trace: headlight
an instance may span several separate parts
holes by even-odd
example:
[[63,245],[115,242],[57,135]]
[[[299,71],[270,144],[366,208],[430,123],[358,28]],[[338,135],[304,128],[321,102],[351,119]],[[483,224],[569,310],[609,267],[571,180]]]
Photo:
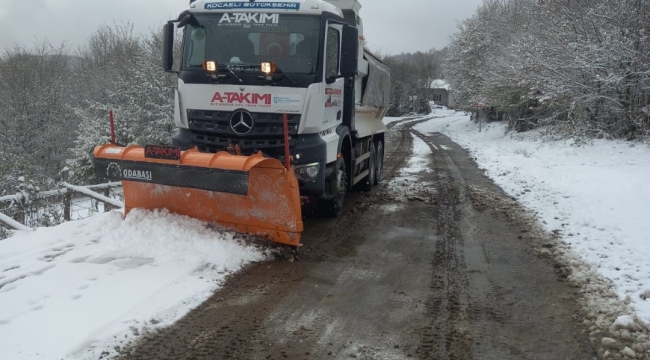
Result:
[[216,61],[203,61],[202,66],[204,71],[211,72],[217,72],[218,70],[218,65]]
[[313,180],[319,176],[320,170],[320,163],[313,163],[311,164],[303,165],[299,165],[295,167],[295,173],[297,177],[303,180]]
[[271,75],[271,74],[276,72],[277,67],[275,62],[262,62],[261,65],[261,72],[262,72],[267,75]]

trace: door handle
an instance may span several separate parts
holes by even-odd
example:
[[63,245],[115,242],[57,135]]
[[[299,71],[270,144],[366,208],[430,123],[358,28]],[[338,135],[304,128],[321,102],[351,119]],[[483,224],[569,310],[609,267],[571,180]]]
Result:
[[342,115],[342,111],[340,109],[337,113],[337,120],[340,120]]

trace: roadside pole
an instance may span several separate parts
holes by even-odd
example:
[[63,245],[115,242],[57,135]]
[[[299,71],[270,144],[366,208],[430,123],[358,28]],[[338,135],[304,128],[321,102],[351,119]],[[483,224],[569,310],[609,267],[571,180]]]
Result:
[[477,104],[477,113],[479,125],[479,131],[481,134],[482,130],[482,119],[480,115],[480,112],[483,107],[483,103],[480,101],[478,101]]

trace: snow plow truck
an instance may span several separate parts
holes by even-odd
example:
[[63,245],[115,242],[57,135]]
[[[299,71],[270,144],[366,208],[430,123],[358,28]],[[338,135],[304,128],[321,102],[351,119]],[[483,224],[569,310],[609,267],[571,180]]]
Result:
[[167,22],[163,28],[162,64],[165,71],[177,74],[174,120],[178,130],[169,146],[145,145],[121,146],[113,142],[94,148],[95,173],[99,177],[122,181],[126,213],[134,208],[161,209],[207,221],[235,231],[259,235],[277,243],[298,247],[303,229],[302,206],[307,202],[317,205],[323,213],[336,217],[342,212],[345,193],[355,188],[369,189],[380,181],[383,168],[385,126],[382,121],[390,101],[390,70],[375,56],[364,48],[363,25],[360,15],[361,4],[355,0],[231,1],[212,0],[193,0],[177,20]]

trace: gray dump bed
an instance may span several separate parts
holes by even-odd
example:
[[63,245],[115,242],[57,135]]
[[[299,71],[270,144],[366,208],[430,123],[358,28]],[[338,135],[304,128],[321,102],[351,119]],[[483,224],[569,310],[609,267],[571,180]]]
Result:
[[365,105],[375,106],[385,108],[389,106],[390,100],[390,69],[374,55],[368,51],[364,49],[364,59],[368,61],[368,70],[369,72],[364,94],[361,102]]

